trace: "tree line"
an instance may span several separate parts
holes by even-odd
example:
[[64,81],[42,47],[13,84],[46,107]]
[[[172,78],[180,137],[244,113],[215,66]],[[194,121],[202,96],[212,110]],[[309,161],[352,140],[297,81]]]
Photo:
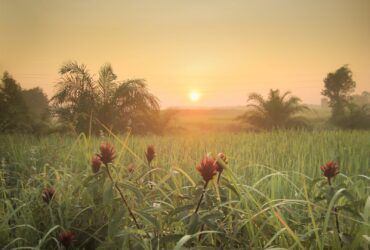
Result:
[[[4,72],[0,86],[0,132],[48,133],[59,132],[92,133],[96,134],[102,131],[123,132],[129,130],[135,133],[142,134],[151,133],[162,134],[169,129],[169,125],[175,113],[174,111],[161,111],[158,98],[150,92],[144,79],[136,79],[118,80],[110,64],[105,64],[100,68],[96,78],[91,74],[85,65],[74,62],[67,62],[59,70],[60,77],[55,95],[49,100],[40,88],[35,88],[28,90],[23,90],[17,82],[8,72]],[[250,94],[247,103],[248,110],[241,116],[237,118],[242,124],[248,124],[248,128],[256,130],[287,129],[309,127],[309,122],[303,114],[310,109],[302,103],[301,99],[288,92],[282,93],[277,89],[270,91],[267,99],[257,93]],[[357,83],[353,80],[352,72],[346,64],[334,72],[329,73],[324,80],[324,87],[321,94],[328,98],[331,111],[329,123],[333,126],[344,129],[370,129],[370,108],[368,103],[360,105],[355,102],[353,94]]]
[[[268,97],[265,100],[260,94],[254,93],[250,94],[247,101],[247,106],[251,109],[238,118],[242,122],[251,126],[255,129],[276,129],[283,128],[288,129],[305,127],[309,127],[309,123],[306,117],[302,114],[310,109],[305,105],[303,105],[301,99],[295,96],[291,96],[290,92],[282,93],[278,90],[270,90]],[[332,126],[344,129],[370,129],[370,106],[368,101],[361,104],[356,103],[355,99],[356,95],[351,95],[355,91],[356,83],[353,79],[353,74],[347,64],[333,72],[329,73],[323,81],[324,87],[321,92],[322,95],[328,98],[331,111],[331,115],[329,122]],[[365,91],[362,97],[368,97],[369,93]]]

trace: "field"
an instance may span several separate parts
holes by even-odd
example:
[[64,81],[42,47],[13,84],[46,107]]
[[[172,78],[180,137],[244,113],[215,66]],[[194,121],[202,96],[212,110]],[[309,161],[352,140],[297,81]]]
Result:
[[[93,249],[98,247],[108,249],[179,249],[193,247],[199,249],[267,249],[271,248],[320,249],[336,248],[365,249],[369,246],[370,214],[369,184],[370,166],[370,132],[318,131],[275,131],[263,133],[213,133],[191,135],[155,136],[106,135],[101,137],[68,137],[55,135],[43,138],[18,135],[0,136],[0,182],[0,245],[6,249],[59,249],[58,236],[63,230],[71,230],[75,236],[70,249]],[[138,221],[140,230],[136,226],[103,167],[97,174],[92,174],[90,157],[99,152],[100,142],[110,142],[115,146],[116,156],[113,165],[109,165],[114,181],[121,190]],[[204,183],[195,167],[206,154],[214,155],[224,151],[228,160],[218,186],[215,176],[207,187],[198,213],[194,213],[202,192]],[[329,186],[319,167],[334,159],[339,163],[340,172]],[[144,152],[149,144],[155,144],[156,156],[149,168]],[[54,187],[55,194],[52,200],[44,201],[41,194],[46,187]]]
[[[247,108],[242,106],[236,107],[201,108],[183,109],[185,108],[176,109],[176,115],[173,122],[171,124],[175,129],[174,133],[188,133],[221,132],[239,132],[244,129],[236,118],[246,112]],[[323,108],[317,105],[308,105],[310,111],[303,113],[302,115],[307,118],[311,126],[315,128],[321,128],[327,126],[325,124],[330,116],[330,110],[326,108]]]

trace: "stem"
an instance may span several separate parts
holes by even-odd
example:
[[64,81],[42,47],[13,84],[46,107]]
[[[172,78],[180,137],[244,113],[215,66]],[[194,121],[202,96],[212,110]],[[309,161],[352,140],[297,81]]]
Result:
[[[137,221],[135,216],[129,206],[122,192],[116,182],[115,183],[111,175],[109,168],[107,164],[105,164],[105,166],[107,170],[108,175],[110,179],[118,191],[124,204],[128,210],[128,211],[130,215],[134,221],[135,224],[138,229],[140,229],[140,227]],[[147,235],[149,234],[147,233],[146,233]]]
[[[204,223],[201,227],[200,231],[198,232],[202,232],[204,229],[205,225]],[[201,241],[203,234],[200,234],[198,238],[198,241]]]
[[218,178],[217,181],[218,186],[221,178],[221,176],[222,172],[219,172]]
[[194,213],[197,213],[200,207],[201,202],[203,198],[205,191],[209,181],[206,181],[204,186],[203,189],[202,193],[197,205],[196,209]]
[[[338,211],[336,207],[334,207],[333,210],[335,215],[335,219],[336,227],[339,239],[341,243],[342,246],[342,241],[340,237],[340,231],[339,222]],[[330,177],[329,179],[328,177],[328,183],[330,187],[331,188],[332,188],[331,181]]]
[[342,246],[342,241],[340,235],[339,219],[338,215],[338,211],[336,207],[334,207],[335,217],[336,223],[336,227],[339,239],[340,239],[341,244]]
[[[152,172],[150,172],[149,175],[149,188],[152,189],[152,185],[153,179]],[[148,161],[149,171],[153,170],[151,168],[151,162]]]

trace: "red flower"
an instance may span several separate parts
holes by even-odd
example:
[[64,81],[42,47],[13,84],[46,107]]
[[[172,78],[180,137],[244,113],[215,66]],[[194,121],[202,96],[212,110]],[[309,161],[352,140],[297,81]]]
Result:
[[[217,155],[219,159],[220,159],[226,164],[228,164],[228,161],[226,156],[223,152],[219,152],[221,153],[217,153],[219,154]],[[217,168],[218,166],[217,171],[220,173],[222,173],[223,169],[222,165],[216,162],[217,164]]]
[[99,156],[93,156],[92,159],[91,164],[93,173],[95,173],[99,172],[102,162]]
[[72,231],[68,230],[65,230],[61,232],[58,237],[59,242],[65,247],[68,248],[71,244],[74,239],[75,239],[75,235]]
[[196,166],[197,171],[200,173],[203,178],[205,182],[209,182],[213,177],[213,176],[217,174],[218,166],[217,162],[213,157],[209,157],[207,156],[201,160],[200,164]]
[[42,193],[42,199],[48,204],[49,204],[55,195],[55,189],[53,188],[45,188]]
[[331,184],[331,178],[335,177],[339,172],[339,168],[338,164],[334,161],[329,161],[324,165],[320,167],[321,171],[323,172],[323,176],[325,176],[328,180],[330,186]]
[[136,167],[135,164],[130,164],[129,166],[128,164],[127,170],[129,173],[133,173]]
[[100,154],[98,154],[99,157],[102,162],[106,165],[110,163],[114,160],[115,156],[115,152],[113,146],[109,143],[102,143],[100,147]]
[[149,165],[155,157],[156,155],[154,145],[149,145],[148,144],[147,149],[145,153],[148,163]]

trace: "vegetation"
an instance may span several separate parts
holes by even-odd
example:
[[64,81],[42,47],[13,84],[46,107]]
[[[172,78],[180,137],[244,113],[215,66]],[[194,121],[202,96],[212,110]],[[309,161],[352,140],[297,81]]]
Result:
[[301,104],[301,100],[297,97],[293,96],[289,96],[291,92],[286,92],[280,96],[280,91],[278,90],[270,90],[267,100],[265,99],[259,94],[255,93],[250,94],[248,98],[249,104],[246,106],[253,109],[238,118],[244,122],[251,124],[256,129],[280,129],[284,128],[287,129],[307,126],[307,122],[305,118],[297,115],[309,108],[306,106]]
[[[370,203],[368,190],[369,182],[368,169],[369,163],[370,133],[365,131],[325,131],[321,132],[276,131],[255,134],[217,134],[204,136],[124,137],[112,135],[104,138],[53,136],[42,138],[21,135],[1,136],[0,153],[1,157],[0,180],[0,245],[6,249],[21,247],[52,249],[67,247],[71,249],[92,249],[98,247],[108,249],[177,249],[193,247],[256,249],[283,248],[326,249],[331,248],[368,249]],[[120,189],[138,223],[138,228],[124,205],[117,189]],[[213,167],[215,163],[223,169],[219,185]],[[103,146],[98,150],[101,141],[110,141],[115,147]],[[91,158],[97,152],[100,164],[91,163]],[[227,157],[224,161],[215,155],[222,150]],[[205,160],[201,161],[209,152],[214,152]],[[154,147],[146,147],[155,141]],[[212,170],[207,175],[204,169]],[[200,209],[195,213],[198,203]]]
[[27,112],[27,108],[21,95],[21,88],[11,76],[5,71],[2,78],[2,83],[0,91],[0,111],[1,131],[18,130],[26,130],[29,128],[25,125],[29,124],[29,117]]
[[368,98],[368,93],[364,92],[360,99],[360,104],[356,104],[354,96],[349,95],[355,90],[356,82],[352,78],[352,72],[346,64],[333,73],[329,73],[324,80],[325,86],[321,94],[329,98],[329,105],[332,109],[332,113],[330,121],[335,125],[341,128],[348,129],[366,129],[370,128],[370,115],[368,103],[361,101]]
[[154,117],[159,116],[159,104],[157,98],[148,91],[144,80],[140,79],[127,80],[120,82],[116,81],[117,77],[114,73],[112,67],[108,64],[102,66],[99,72],[99,78],[95,81],[88,71],[85,65],[80,65],[76,62],[68,62],[60,68],[61,80],[58,84],[58,90],[51,100],[53,104],[54,111],[64,124],[68,124],[78,132],[83,132],[88,133],[92,127],[95,132],[107,127],[114,131],[124,132],[130,126],[134,131],[142,133],[155,130]]

